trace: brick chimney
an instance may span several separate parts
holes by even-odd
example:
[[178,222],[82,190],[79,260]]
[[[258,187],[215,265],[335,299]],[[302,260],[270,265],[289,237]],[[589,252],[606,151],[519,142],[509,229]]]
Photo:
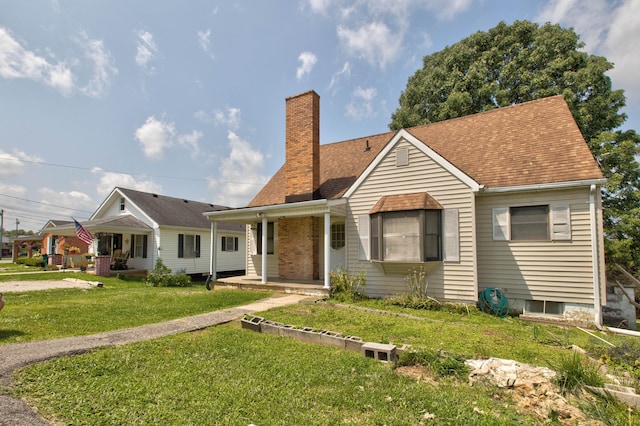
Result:
[[319,198],[320,177],[319,172],[319,127],[320,97],[315,91],[310,91],[286,98],[286,164],[285,203],[307,201]]

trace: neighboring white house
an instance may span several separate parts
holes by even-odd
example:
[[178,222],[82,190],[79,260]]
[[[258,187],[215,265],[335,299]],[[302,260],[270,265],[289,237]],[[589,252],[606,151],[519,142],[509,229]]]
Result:
[[[229,209],[227,207],[124,188],[115,187],[101,204],[88,221],[80,222],[83,227],[94,235],[95,240],[89,247],[89,252],[100,256],[128,255],[127,265],[129,269],[149,270],[153,268],[157,259],[161,258],[164,264],[175,272],[184,272],[188,274],[209,274],[211,263],[211,223],[202,215],[206,211]],[[217,227],[215,264],[217,273],[242,274],[246,270],[245,255],[245,225],[224,224]],[[72,235],[76,230],[72,224],[56,227],[56,233],[60,235]]]
[[325,145],[319,143],[319,96],[312,90],[286,99],[286,162],[246,208],[206,213],[210,221],[220,226],[225,223],[247,223],[247,275],[268,283],[269,279],[322,280],[328,289],[330,282],[330,271],[341,265],[352,273],[366,272],[366,294],[375,297],[393,296],[406,291],[405,277],[414,268],[424,268],[430,294],[442,300],[475,302],[486,288],[500,288],[515,311],[557,315],[570,319],[601,322],[601,307],[606,304],[601,189],[605,181],[563,97],[555,96],[432,124]]

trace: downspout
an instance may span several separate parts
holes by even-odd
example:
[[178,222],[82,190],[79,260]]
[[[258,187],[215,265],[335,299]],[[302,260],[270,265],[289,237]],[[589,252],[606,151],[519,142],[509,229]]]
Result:
[[594,316],[595,324],[599,329],[602,324],[602,310],[601,301],[600,278],[600,271],[599,242],[597,221],[596,194],[597,186],[593,183],[590,187],[590,194],[589,198],[590,210],[591,234],[592,248],[592,262],[593,266],[592,270],[593,276],[594,306]]
[[207,278],[205,284],[205,288],[210,291],[213,287],[211,283],[217,279],[216,272],[217,268],[216,261],[215,257],[216,253],[217,227],[217,222],[211,222],[210,243],[210,253],[209,270],[209,274]]
[[213,280],[217,280],[217,222],[212,222],[211,237],[211,245],[210,243],[211,251],[211,265],[210,272]]

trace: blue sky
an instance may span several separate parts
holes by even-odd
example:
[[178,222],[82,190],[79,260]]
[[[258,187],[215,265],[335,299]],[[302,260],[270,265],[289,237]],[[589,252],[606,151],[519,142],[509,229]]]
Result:
[[233,206],[244,206],[284,162],[285,98],[312,89],[321,96],[321,144],[385,132],[409,77],[421,66],[422,57],[444,48],[479,30],[485,31],[504,21],[524,20],[559,23],[578,31],[589,53],[604,56],[616,66],[610,74],[614,87],[626,90],[628,119],[623,128],[640,130],[640,60],[636,52],[640,37],[640,1],[568,0],[511,1],[491,0],[339,0],[170,1],[0,0],[0,206],[5,212],[5,228],[15,229],[16,217],[22,229],[38,231],[49,219],[88,218],[115,185],[166,195]]

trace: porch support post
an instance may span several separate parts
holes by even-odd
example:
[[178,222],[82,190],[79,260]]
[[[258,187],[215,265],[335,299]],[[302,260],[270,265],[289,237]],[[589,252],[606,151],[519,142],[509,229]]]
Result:
[[330,286],[330,246],[331,240],[330,229],[331,231],[330,213],[326,212],[324,215],[324,288],[329,290]]
[[213,221],[211,224],[211,232],[210,251],[211,249],[210,258],[210,277],[214,282],[217,278],[217,235],[217,222]]
[[261,283],[266,285],[267,281],[267,235],[268,235],[267,231],[268,225],[267,219],[264,215],[262,218],[262,250]]

